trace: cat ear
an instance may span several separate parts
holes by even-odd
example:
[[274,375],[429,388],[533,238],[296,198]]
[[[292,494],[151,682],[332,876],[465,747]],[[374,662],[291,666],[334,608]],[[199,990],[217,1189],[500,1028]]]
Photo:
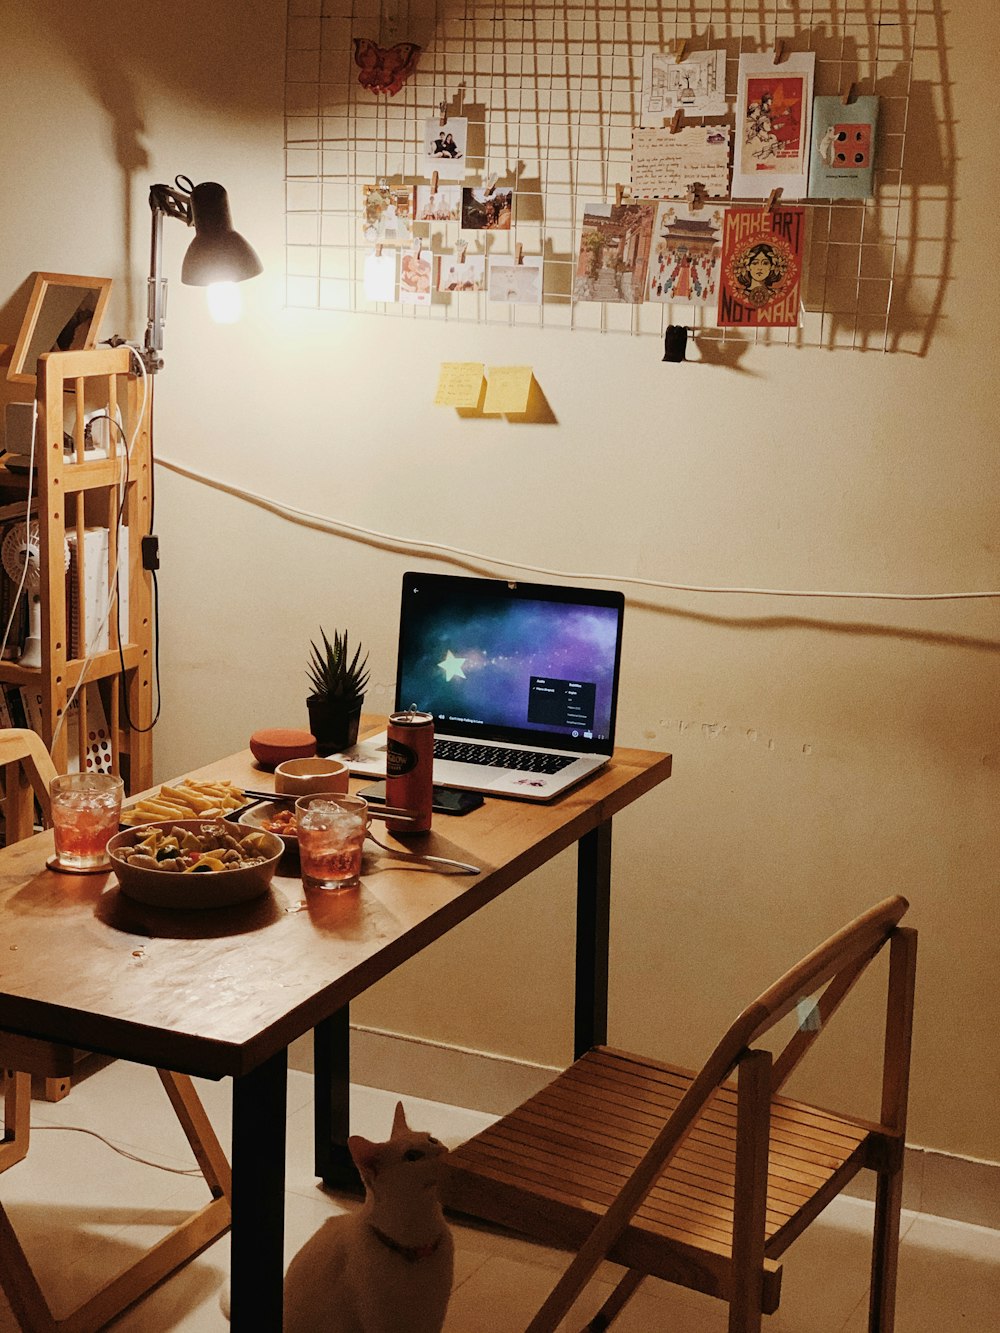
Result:
[[348,1138],[348,1148],[352,1159],[363,1179],[377,1174],[382,1146],[358,1135],[353,1135]]
[[393,1122],[392,1131],[392,1136],[395,1137],[400,1134],[409,1132],[409,1127],[406,1122],[404,1106],[400,1099],[396,1105]]

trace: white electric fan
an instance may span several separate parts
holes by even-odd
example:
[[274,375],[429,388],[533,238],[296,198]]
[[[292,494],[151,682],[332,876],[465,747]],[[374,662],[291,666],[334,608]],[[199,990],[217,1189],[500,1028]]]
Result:
[[[29,631],[19,661],[20,665],[36,667],[41,666],[40,526],[37,521],[16,523],[6,534],[0,554],[4,568],[16,585],[20,585],[23,574],[29,609]],[[70,563],[69,542],[64,542],[66,569]]]

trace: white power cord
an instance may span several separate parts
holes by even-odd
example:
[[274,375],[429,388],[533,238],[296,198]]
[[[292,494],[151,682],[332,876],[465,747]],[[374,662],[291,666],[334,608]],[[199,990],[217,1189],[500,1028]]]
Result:
[[576,572],[555,570],[492,557],[452,546],[384,533],[286,505],[255,492],[200,472],[161,456],[155,462],[176,474],[252,503],[290,521],[337,535],[446,558],[458,559],[488,568],[497,566],[566,581],[605,582],[680,592],[781,597],[901,601],[913,602],[1000,598],[1000,590],[927,593],[777,589],[756,587],[696,585],[624,575],[587,575]]
[[[33,485],[37,419],[37,400],[32,401],[32,417],[30,439],[27,497],[25,515],[25,524],[30,530]],[[12,603],[11,609],[0,646],[0,662],[5,654],[12,625],[24,590],[29,563],[25,558],[19,582]]]

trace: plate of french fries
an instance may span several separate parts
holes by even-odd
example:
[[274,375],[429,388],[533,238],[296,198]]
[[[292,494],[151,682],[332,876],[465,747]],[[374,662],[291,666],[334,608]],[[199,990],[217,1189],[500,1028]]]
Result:
[[222,817],[247,804],[247,798],[239,787],[228,781],[207,782],[186,779],[175,784],[164,784],[157,793],[143,798],[122,811],[121,824],[130,827],[142,824],[172,819],[211,818]]

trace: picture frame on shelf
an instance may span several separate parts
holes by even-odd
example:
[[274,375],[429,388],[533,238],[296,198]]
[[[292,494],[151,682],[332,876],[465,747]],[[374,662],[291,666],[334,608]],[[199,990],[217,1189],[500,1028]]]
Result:
[[94,347],[112,286],[111,278],[43,272],[37,272],[21,327],[11,355],[6,378],[13,383],[35,384],[38,358],[45,353],[70,350],[87,350]]

